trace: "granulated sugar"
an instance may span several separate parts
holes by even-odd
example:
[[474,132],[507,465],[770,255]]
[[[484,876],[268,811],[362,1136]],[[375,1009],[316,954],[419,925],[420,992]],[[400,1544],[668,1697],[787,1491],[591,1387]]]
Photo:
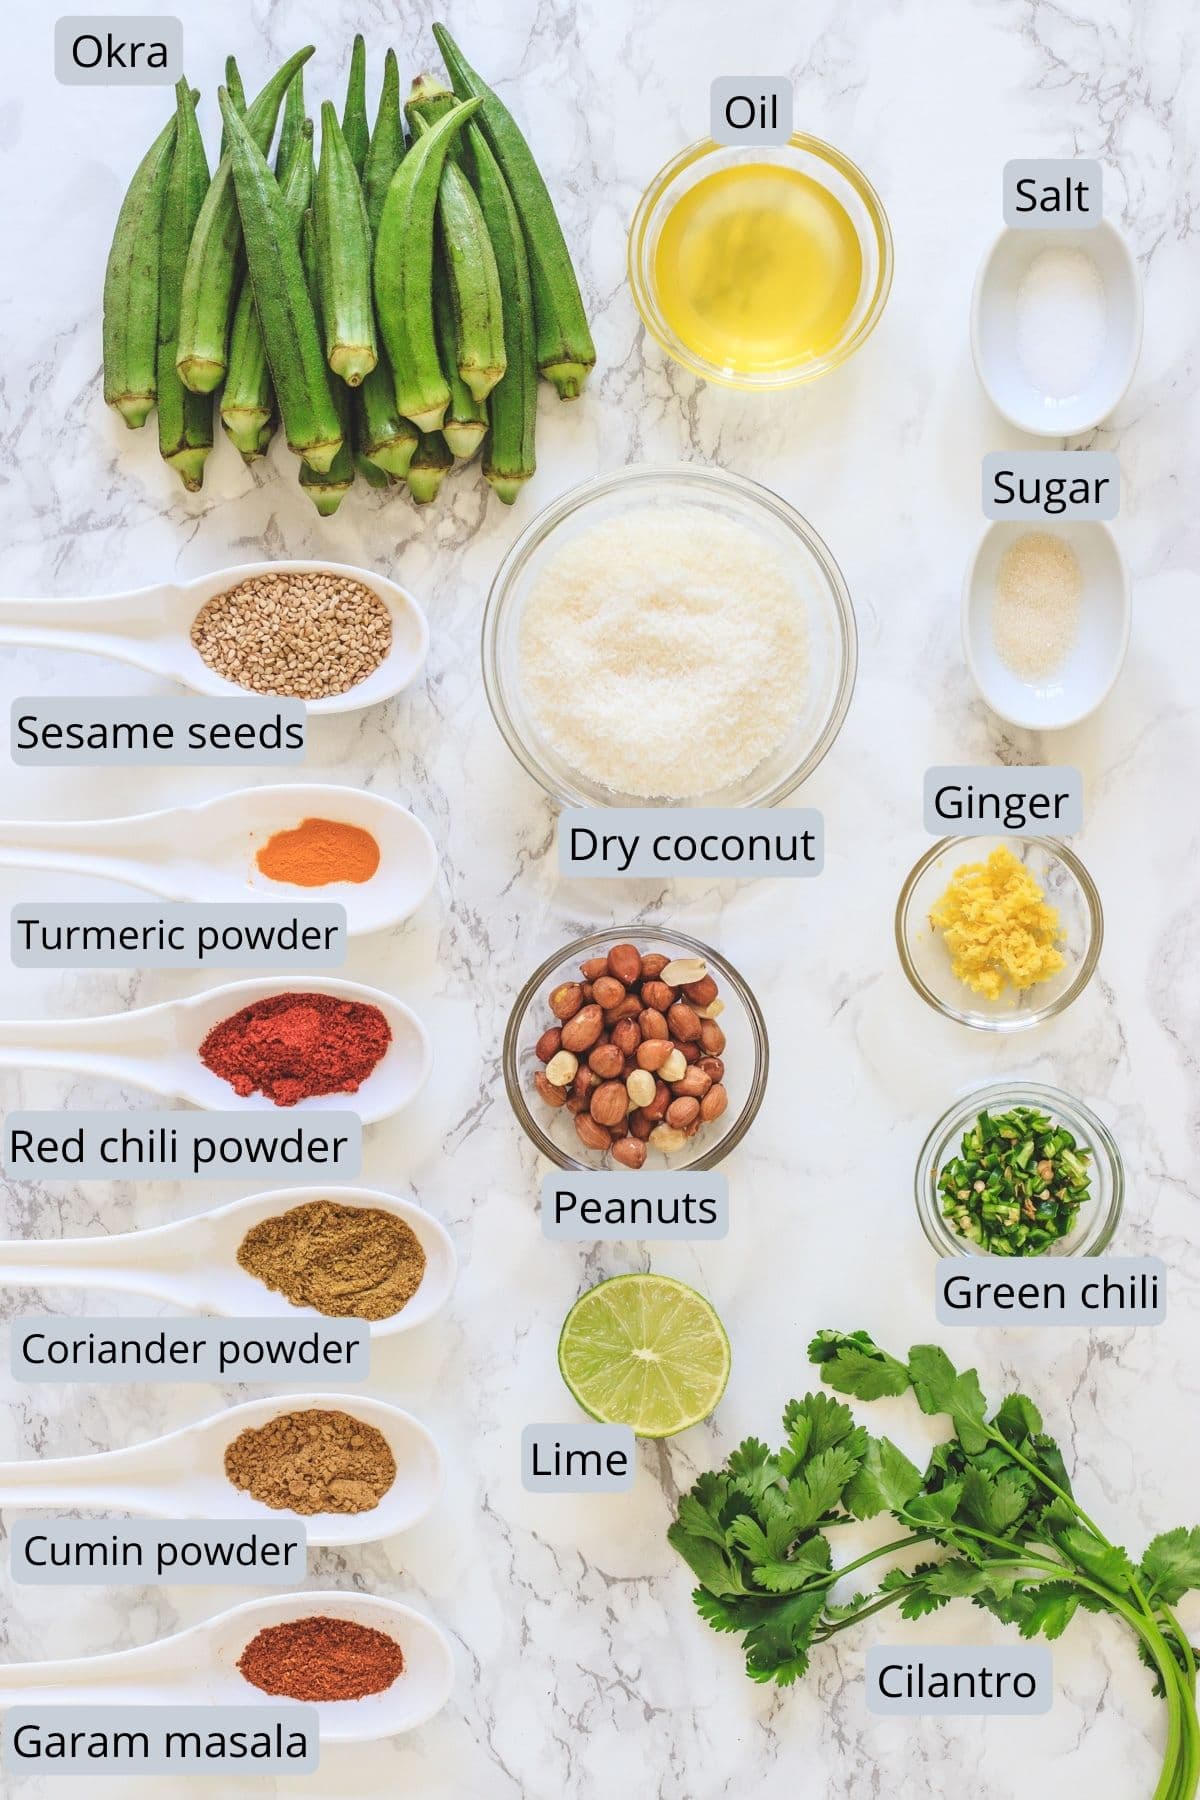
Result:
[[1079,248],[1049,248],[1035,256],[1021,281],[1016,296],[1017,357],[1034,389],[1050,398],[1066,398],[1084,391],[1103,355],[1107,329],[1107,301],[1103,281],[1092,257]]
[[642,799],[687,799],[740,781],[783,743],[803,705],[807,666],[804,599],[780,553],[766,536],[717,513],[686,507],[644,507],[581,532],[547,564],[528,598],[520,630],[521,684],[537,725],[557,753],[584,777],[606,789]]
[[1076,639],[1083,577],[1074,549],[1065,540],[1050,533],[1025,533],[1008,548],[1001,560],[992,612],[993,641],[998,655],[1013,674],[1031,683],[1050,678],[1062,667]]

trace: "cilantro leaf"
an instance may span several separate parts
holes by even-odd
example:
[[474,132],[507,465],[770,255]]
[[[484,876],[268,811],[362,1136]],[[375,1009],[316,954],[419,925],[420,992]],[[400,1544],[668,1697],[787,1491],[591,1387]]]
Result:
[[755,1623],[758,1613],[753,1601],[738,1598],[718,1597],[702,1586],[693,1591],[692,1598],[698,1612],[714,1630],[731,1633],[744,1631]]
[[937,1612],[949,1603],[949,1596],[934,1593],[927,1584],[928,1573],[940,1566],[934,1563],[919,1564],[909,1575],[901,1569],[893,1569],[880,1583],[880,1594],[901,1594],[899,1608],[901,1616],[909,1622]]
[[1009,1443],[1022,1448],[1028,1440],[1042,1433],[1043,1423],[1041,1414],[1028,1397],[1020,1393],[1013,1393],[1005,1398],[995,1416],[994,1422],[997,1428]]
[[1189,1591],[1200,1586],[1200,1527],[1187,1528],[1179,1527],[1158,1536],[1148,1546],[1138,1572],[1148,1586],[1147,1598],[1155,1598],[1172,1607]]
[[908,1371],[903,1364],[879,1349],[865,1332],[848,1334],[821,1331],[809,1346],[809,1359],[823,1366],[823,1379],[837,1391],[868,1400],[888,1395],[894,1396],[904,1394],[911,1384]]
[[817,1622],[823,1610],[825,1595],[819,1590],[808,1594],[796,1595],[776,1601],[771,1608],[747,1633],[745,1643],[747,1674],[756,1681],[774,1680],[780,1685],[789,1685],[805,1673],[809,1665],[808,1652]]
[[677,1520],[668,1528],[668,1540],[705,1588],[718,1597],[744,1594],[748,1591],[738,1569],[726,1550],[704,1536],[694,1536]]
[[821,1452],[809,1460],[802,1473],[791,1480],[785,1492],[797,1534],[813,1527],[840,1502],[844,1489],[860,1467],[864,1451],[844,1443]]
[[1051,1640],[1061,1637],[1079,1606],[1079,1590],[1068,1581],[1049,1581],[1023,1590],[1021,1595],[1022,1607],[1021,1615],[1017,1620],[1020,1636],[1025,1639],[1030,1639],[1040,1634]]
[[960,1374],[940,1346],[917,1345],[910,1351],[908,1370],[912,1385],[922,1411],[929,1415],[948,1414],[954,1422],[964,1451],[970,1456],[982,1452],[989,1444],[989,1434],[985,1424],[986,1406],[976,1371],[970,1370]]
[[770,1453],[767,1446],[755,1438],[747,1438],[729,1457],[727,1467],[733,1484],[752,1501],[757,1501],[768,1487],[777,1480],[780,1472],[778,1462]]
[[1026,1511],[1029,1497],[1025,1478],[1017,1471],[1011,1470],[992,1475],[974,1463],[965,1472],[962,1485],[962,1499],[959,1513],[966,1521],[994,1537],[1004,1537]]
[[869,1439],[862,1465],[845,1488],[844,1503],[857,1519],[871,1519],[886,1509],[898,1514],[919,1492],[923,1483],[920,1472],[889,1439]]
[[804,1399],[790,1401],[783,1414],[783,1428],[787,1436],[787,1442],[784,1473],[789,1477],[808,1459],[860,1432],[848,1407],[822,1392],[805,1394]]

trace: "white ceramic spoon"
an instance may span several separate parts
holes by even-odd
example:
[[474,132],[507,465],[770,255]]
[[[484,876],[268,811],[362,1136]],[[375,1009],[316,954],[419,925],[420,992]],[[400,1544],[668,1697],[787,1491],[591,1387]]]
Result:
[[[74,1020],[0,1021],[0,1066],[68,1070],[133,1085],[170,1100],[184,1100],[206,1109],[282,1113],[303,1110],[352,1110],[367,1124],[391,1115],[409,1103],[424,1085],[431,1067],[431,1048],[425,1028],[407,1006],[377,989],[352,982],[322,978],[317,971],[310,977],[287,977],[228,983],[189,997],[126,1012]],[[294,1108],[281,1108],[259,1091],[245,1098],[200,1061],[198,1048],[212,1027],[253,1003],[283,993],[319,993],[378,1007],[388,1021],[393,1038],[382,1059],[356,1093],[339,1093],[303,1099]]]
[[135,1293],[195,1312],[224,1317],[322,1317],[312,1308],[294,1306],[239,1265],[236,1253],[246,1233],[262,1221],[313,1201],[328,1200],[340,1205],[383,1210],[407,1224],[421,1243],[427,1261],[420,1287],[398,1313],[368,1324],[372,1338],[395,1335],[430,1320],[448,1300],[456,1275],[456,1256],[450,1237],[438,1221],[417,1205],[376,1189],[330,1186],[284,1188],[239,1199],[206,1213],[158,1227],[100,1237],[0,1242],[0,1287],[66,1287]]
[[308,1410],[343,1411],[380,1431],[391,1448],[398,1469],[394,1483],[373,1509],[355,1514],[303,1514],[311,1546],[338,1546],[380,1540],[413,1526],[430,1512],[441,1492],[445,1475],[438,1446],[426,1427],[392,1403],[344,1392],[321,1392],[251,1400],[164,1435],[122,1449],[63,1458],[34,1458],[0,1464],[0,1510],[59,1508],[170,1519],[232,1519],[240,1522],[299,1517],[290,1510],[271,1509],[234,1486],[224,1473],[224,1452],[246,1429],[259,1429],[280,1415]]
[[[303,898],[345,904],[349,936],[385,929],[409,917],[429,895],[437,875],[437,852],[427,828],[399,804],[378,794],[329,784],[296,784],[247,788],[192,805],[125,817],[84,821],[0,821],[0,866],[106,877],[175,901],[192,901],[200,894],[210,903]],[[296,828],[306,818],[327,818],[366,829],[380,846],[380,865],[370,880],[301,887],[268,879],[258,870],[254,856],[272,834]]]
[[308,712],[318,715],[356,710],[393,697],[415,679],[426,660],[429,638],[427,621],[412,594],[379,574],[349,565],[311,561],[251,563],[223,569],[178,584],[166,583],[127,592],[88,598],[0,600],[0,645],[72,650],[112,658],[166,677],[200,694],[216,698],[245,697],[250,690],[226,680],[204,662],[190,641],[193,619],[205,602],[247,580],[279,573],[325,573],[357,580],[375,592],[388,608],[392,623],[392,642],[388,655],[370,675],[345,692],[306,702]]
[[246,1681],[235,1665],[252,1638],[264,1628],[317,1615],[344,1619],[388,1633],[403,1649],[405,1669],[387,1691],[358,1700],[318,1704],[320,1737],[323,1743],[365,1741],[402,1733],[427,1722],[445,1705],[453,1689],[454,1669],[449,1643],[434,1622],[401,1603],[362,1593],[317,1591],[259,1599],[235,1606],[200,1624],[137,1648],[96,1656],[0,1666],[0,1707],[20,1705],[286,1705],[286,1697],[270,1697]]

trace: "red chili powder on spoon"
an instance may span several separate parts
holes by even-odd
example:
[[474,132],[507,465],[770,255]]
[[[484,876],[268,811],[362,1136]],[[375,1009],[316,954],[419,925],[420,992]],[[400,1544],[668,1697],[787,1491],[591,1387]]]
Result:
[[282,993],[251,1004],[213,1027],[198,1049],[202,1062],[244,1098],[259,1090],[277,1106],[292,1106],[302,1099],[329,1094],[356,1092],[384,1056],[391,1041],[391,1030],[383,1013],[373,1005],[317,993]]

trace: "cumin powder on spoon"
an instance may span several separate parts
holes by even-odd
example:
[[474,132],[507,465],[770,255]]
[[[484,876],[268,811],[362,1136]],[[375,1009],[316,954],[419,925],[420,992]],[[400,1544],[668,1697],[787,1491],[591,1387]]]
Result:
[[356,1514],[374,1509],[396,1480],[396,1462],[386,1438],[378,1429],[341,1410],[311,1408],[282,1414],[258,1428],[245,1428],[227,1447],[224,1456],[224,1471],[231,1484],[274,1510],[288,1509],[300,1514]]
[[421,1286],[427,1258],[418,1237],[404,1221],[383,1209],[344,1205],[325,1199],[299,1205],[260,1222],[246,1233],[237,1253],[240,1266],[296,1306],[310,1307],[324,1315],[377,1321],[393,1316],[403,1308]]

